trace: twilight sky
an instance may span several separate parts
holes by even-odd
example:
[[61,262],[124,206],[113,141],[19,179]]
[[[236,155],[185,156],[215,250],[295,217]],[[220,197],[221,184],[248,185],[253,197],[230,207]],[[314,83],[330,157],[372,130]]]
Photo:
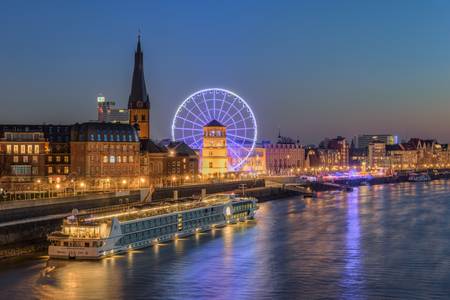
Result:
[[229,89],[243,97],[253,108],[259,127],[259,139],[274,139],[280,126],[283,134],[301,138],[302,143],[317,143],[324,137],[343,135],[349,137],[361,133],[395,133],[403,137],[436,137],[443,142],[450,142],[450,1],[260,1],[126,1],[62,1],[7,1],[0,2],[0,123],[67,123],[96,119],[96,95],[102,93],[125,107],[129,96],[137,31],[141,29],[147,87],[150,91],[152,135],[156,138],[169,137],[172,118],[178,105],[190,94],[203,88],[218,87]]

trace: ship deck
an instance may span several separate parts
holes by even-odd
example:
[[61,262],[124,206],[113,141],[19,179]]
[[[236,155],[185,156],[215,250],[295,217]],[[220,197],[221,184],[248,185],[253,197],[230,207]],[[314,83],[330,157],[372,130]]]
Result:
[[212,197],[208,197],[202,200],[182,201],[173,202],[173,201],[136,206],[126,207],[116,210],[104,212],[92,215],[86,215],[79,218],[79,223],[97,223],[104,222],[116,217],[120,222],[124,222],[136,219],[145,218],[162,215],[176,213],[198,208],[203,208],[220,205],[224,204],[231,201],[236,202],[248,200],[250,198],[243,198],[239,200],[241,198],[231,198],[227,195],[219,195]]

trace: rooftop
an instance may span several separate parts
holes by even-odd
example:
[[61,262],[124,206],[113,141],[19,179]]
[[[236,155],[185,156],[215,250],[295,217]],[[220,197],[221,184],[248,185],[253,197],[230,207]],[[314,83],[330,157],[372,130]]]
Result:
[[213,120],[209,122],[209,123],[204,126],[205,127],[227,127],[225,126],[218,121],[214,119]]

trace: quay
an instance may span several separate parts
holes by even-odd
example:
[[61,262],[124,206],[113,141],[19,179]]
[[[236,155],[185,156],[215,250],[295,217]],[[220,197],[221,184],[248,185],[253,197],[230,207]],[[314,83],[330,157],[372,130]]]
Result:
[[[193,185],[156,189],[150,198],[147,190],[110,193],[95,195],[86,195],[82,197],[23,200],[12,201],[0,203],[0,259],[31,254],[45,250],[48,245],[46,240],[47,234],[60,228],[63,219],[71,214],[73,209],[77,209],[81,214],[96,213],[116,207],[128,208],[147,201],[155,202],[177,200],[190,200],[201,197],[202,195],[227,192],[232,192],[239,196],[248,196],[255,197],[261,202],[276,200],[298,195],[298,196],[315,198],[318,192],[337,190],[349,192],[355,187],[362,185],[373,185],[406,182],[409,178],[405,175],[395,176],[377,177],[369,179],[345,179],[328,182],[295,183],[295,177],[274,178],[198,185]],[[450,172],[435,173],[428,172],[432,180],[445,179],[450,179]],[[25,219],[20,217],[27,214]]]

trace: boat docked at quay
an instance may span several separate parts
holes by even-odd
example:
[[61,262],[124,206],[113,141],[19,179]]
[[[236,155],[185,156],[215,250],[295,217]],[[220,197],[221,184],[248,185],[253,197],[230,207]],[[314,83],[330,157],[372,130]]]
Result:
[[135,249],[147,247],[178,238],[209,230],[215,227],[221,227],[254,218],[257,207],[257,199],[250,197],[239,197],[227,194],[219,194],[206,197],[200,200],[184,202],[157,204],[149,204],[129,209],[125,211],[114,210],[92,215],[72,215],[64,219],[61,229],[48,235],[49,245],[48,252],[50,258],[71,259],[98,259]]

